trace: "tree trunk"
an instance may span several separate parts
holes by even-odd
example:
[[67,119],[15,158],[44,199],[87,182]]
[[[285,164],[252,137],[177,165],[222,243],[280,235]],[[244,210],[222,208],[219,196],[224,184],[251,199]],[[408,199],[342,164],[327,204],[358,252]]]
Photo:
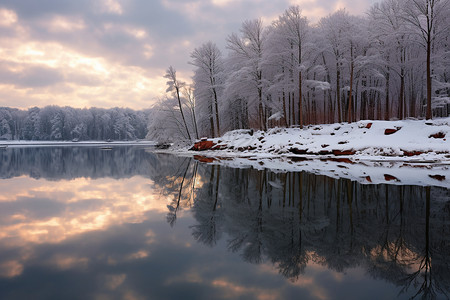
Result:
[[431,73],[431,32],[428,32],[427,41],[427,58],[426,65],[427,63],[426,73],[427,79],[426,77],[427,87],[427,105],[426,118],[427,120],[432,118],[431,101],[431,87],[432,89]]
[[215,88],[213,88],[214,97],[215,113],[216,117],[217,131],[217,136],[220,136],[221,134],[220,128],[219,115],[218,104],[218,100],[217,93]]
[[299,73],[298,77],[299,83],[299,87],[298,85],[299,93],[299,103],[298,101],[299,108],[298,106],[299,122],[300,128],[303,128],[303,119],[302,102],[302,73],[300,70]]
[[[389,66],[387,66],[386,81],[385,100],[385,119],[387,122],[390,118],[390,111],[389,98],[390,80],[390,70]],[[389,64],[389,59],[388,62]]]
[[180,92],[178,87],[176,87],[177,99],[178,99],[179,107],[182,117],[189,140],[192,140],[189,131],[185,118],[184,113],[182,107],[180,96]]
[[349,94],[348,113],[348,123],[351,123],[352,121],[352,98],[353,86],[354,72],[354,68],[353,49],[353,45],[351,42],[350,49],[351,60],[350,73],[350,87]]
[[340,87],[340,73],[339,64],[337,61],[336,66],[337,69],[336,74],[336,95],[337,103],[338,117],[338,121],[339,123],[342,122],[341,107]]

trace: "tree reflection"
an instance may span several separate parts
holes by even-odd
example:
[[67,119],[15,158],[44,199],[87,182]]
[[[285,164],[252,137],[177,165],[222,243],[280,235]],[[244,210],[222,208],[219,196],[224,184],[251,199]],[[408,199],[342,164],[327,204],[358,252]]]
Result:
[[201,177],[205,184],[196,191],[192,208],[197,224],[192,227],[192,233],[196,240],[212,247],[224,232],[227,237],[228,250],[241,254],[243,260],[252,263],[260,263],[268,259],[277,267],[282,275],[294,281],[303,274],[308,263],[313,262],[342,273],[353,267],[363,266],[373,277],[387,280],[401,287],[401,293],[414,291],[414,297],[432,299],[438,296],[448,296],[450,291],[450,250],[449,235],[450,229],[449,190],[431,187],[382,185],[364,185],[344,179],[338,180],[306,173],[275,173],[265,170],[220,168],[219,166],[202,166]]

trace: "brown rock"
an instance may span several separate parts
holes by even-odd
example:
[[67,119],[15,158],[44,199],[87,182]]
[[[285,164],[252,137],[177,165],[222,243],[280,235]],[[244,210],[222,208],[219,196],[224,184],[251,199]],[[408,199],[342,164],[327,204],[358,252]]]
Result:
[[332,152],[335,156],[346,155],[354,155],[356,152],[352,149],[348,150],[332,150]]
[[207,140],[201,140],[203,141],[196,142],[192,148],[189,149],[195,151],[199,151],[210,150],[213,146],[217,145],[211,141]]
[[327,155],[332,154],[332,152],[327,150],[322,150],[317,154],[322,155]]
[[435,179],[439,181],[443,181],[447,178],[445,176],[441,175],[429,175],[429,177]]
[[373,123],[369,122],[371,123],[367,123],[365,127],[365,128],[370,129]]
[[293,147],[289,149],[289,152],[300,155],[304,155],[307,154],[307,150],[309,149],[299,149],[297,148]]
[[384,134],[386,135],[390,135],[395,133],[399,130],[397,129],[388,128],[387,130],[386,128]]
[[384,177],[386,181],[393,181],[400,182],[400,180],[394,176],[388,174],[384,174]]
[[423,154],[425,152],[419,151],[412,151],[402,150],[404,154],[404,156],[414,156]]
[[446,135],[444,134],[446,133],[440,132],[433,134],[428,137],[431,138],[445,138]]

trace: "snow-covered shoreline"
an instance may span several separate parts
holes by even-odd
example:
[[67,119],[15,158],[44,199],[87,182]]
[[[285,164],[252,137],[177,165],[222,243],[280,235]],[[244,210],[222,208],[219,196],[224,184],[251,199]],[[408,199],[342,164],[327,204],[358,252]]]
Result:
[[450,188],[450,118],[441,118],[436,120],[362,121],[354,123],[341,123],[306,126],[302,129],[298,128],[275,128],[265,132],[259,131],[239,130],[228,132],[221,137],[204,139],[195,145],[206,145],[206,151],[192,151],[195,147],[169,150],[180,155],[187,155],[204,162],[242,168],[249,167],[260,169],[269,169],[277,172],[304,171],[336,178],[347,178],[364,184],[429,185]]

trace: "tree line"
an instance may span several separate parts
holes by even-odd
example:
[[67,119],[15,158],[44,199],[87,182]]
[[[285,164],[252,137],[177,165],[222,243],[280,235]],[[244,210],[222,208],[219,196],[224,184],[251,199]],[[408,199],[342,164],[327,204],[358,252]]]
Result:
[[265,26],[260,19],[244,21],[238,33],[232,33],[226,39],[226,54],[222,52],[216,44],[210,41],[199,46],[192,51],[190,64],[195,68],[190,86],[179,80],[173,67],[169,68],[165,76],[168,80],[168,95],[154,107],[159,112],[150,124],[150,136],[158,139],[179,137],[191,140],[203,135],[216,137],[228,130],[243,128],[265,129],[276,126],[303,126],[308,124],[329,123],[370,119],[388,120],[392,119],[446,117],[450,113],[450,0],[386,0],[374,4],[364,16],[353,16],[342,8],[313,24],[304,16],[299,6],[288,7],[272,24]]
[[0,107],[0,139],[5,140],[107,140],[130,140],[141,139],[146,138],[149,114],[149,110],[137,111],[126,108],[116,108],[106,109],[98,108],[80,109],[69,107],[47,106],[43,108],[34,107],[27,110],[23,110],[12,108]]

